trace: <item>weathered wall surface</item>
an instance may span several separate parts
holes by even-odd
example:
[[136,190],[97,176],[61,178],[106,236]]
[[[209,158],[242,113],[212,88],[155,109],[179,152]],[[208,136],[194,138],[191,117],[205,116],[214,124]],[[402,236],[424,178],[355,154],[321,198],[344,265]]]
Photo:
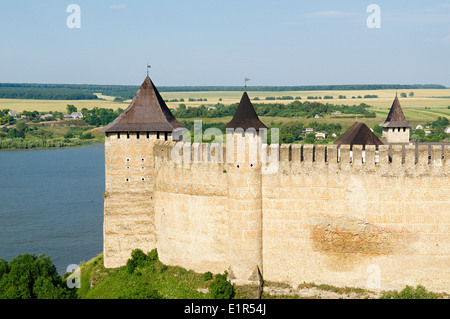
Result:
[[136,133],[121,133],[119,139],[117,133],[107,135],[105,139],[105,187],[104,214],[104,253],[105,267],[117,267],[125,264],[133,249],[138,248],[148,251],[156,247],[156,239],[154,221],[154,206],[153,189],[154,185],[153,174],[153,145],[157,138],[155,134],[140,133],[138,140]]
[[[365,150],[365,164],[361,160],[361,150],[353,149],[353,164],[349,160],[349,150],[343,147],[340,152],[341,162],[336,161],[336,148],[328,145],[326,154],[323,146],[316,147],[314,156],[310,145],[302,149],[295,147],[281,149],[279,173],[275,175],[263,175],[263,241],[264,279],[294,283],[310,282],[379,289],[400,289],[407,284],[422,284],[430,289],[438,291],[450,291],[450,216],[449,161],[442,161],[441,149],[433,149],[429,165],[427,148],[419,151],[419,163],[415,163],[414,149],[407,149],[404,164],[400,148],[395,148],[392,153],[392,162],[388,163],[388,150],[382,147],[380,151],[380,164],[374,164],[374,150]],[[449,158],[449,151],[447,147],[445,158]]]
[[181,266],[201,272],[211,271],[216,273],[225,271],[228,267],[228,242],[229,234],[227,204],[227,197],[228,191],[226,179],[226,174],[222,165],[214,161],[194,163],[194,150],[188,143],[184,150],[184,162],[176,165],[170,157],[175,143],[169,142],[155,145],[155,221],[157,232],[157,248],[161,261],[167,264]]
[[409,143],[410,133],[410,128],[383,128],[382,135],[382,137],[386,139],[388,143]]
[[[449,196],[450,150],[433,146],[428,156],[428,146],[417,148],[407,146],[403,153],[401,146],[389,150],[383,145],[378,152],[369,147],[364,151],[355,146],[352,151],[343,145],[338,153],[337,146],[282,145],[278,151],[280,161],[276,173],[265,175],[266,164],[245,168],[249,178],[246,182],[239,177],[238,168],[228,163],[218,163],[217,154],[221,152],[225,161],[226,148],[217,148],[215,153],[200,159],[194,149],[201,149],[203,154],[209,154],[208,143],[193,147],[189,144],[169,142],[157,142],[152,150],[154,169],[153,202],[145,198],[145,190],[138,184],[128,190],[127,197],[118,189],[114,198],[114,188],[107,190],[110,194],[105,201],[105,242],[111,256],[121,247],[120,253],[122,265],[133,248],[124,246],[133,244],[157,248],[162,262],[173,265],[178,265],[198,271],[222,272],[240,266],[237,258],[246,249],[251,252],[262,251],[262,255],[243,261],[241,269],[247,273],[252,263],[258,266],[258,257],[262,260],[261,270],[265,280],[289,282],[294,285],[309,282],[377,289],[400,289],[409,284],[422,284],[434,291],[450,291],[450,200]],[[142,215],[143,211],[135,210],[136,216],[123,207],[120,219],[107,216],[119,212],[118,205],[127,206],[131,196],[144,196],[137,203],[154,205],[154,214]],[[180,163],[173,162],[172,154],[181,154]],[[125,175],[123,171],[118,177],[117,188]],[[242,196],[245,191],[251,192],[252,196]],[[137,215],[142,222],[133,224]],[[107,172],[107,178],[115,178],[112,174]],[[128,228],[118,234],[122,226]]]

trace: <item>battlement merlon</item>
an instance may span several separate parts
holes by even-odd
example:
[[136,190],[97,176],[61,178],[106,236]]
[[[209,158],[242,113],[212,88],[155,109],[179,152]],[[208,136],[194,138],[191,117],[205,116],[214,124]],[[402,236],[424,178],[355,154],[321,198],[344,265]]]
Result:
[[[357,145],[351,146],[347,145],[332,145],[292,144],[272,145],[262,144],[258,151],[258,159],[265,165],[271,164],[275,161],[282,165],[290,165],[297,168],[306,167],[335,167],[342,170],[377,170],[394,172],[398,170],[412,170],[425,173],[430,172],[437,175],[450,173],[450,145],[443,144],[439,145],[381,145],[377,147],[369,144],[364,147]],[[212,143],[192,143],[168,141],[156,141],[154,148],[154,155],[179,164],[184,163],[226,163],[237,158],[234,150],[233,156],[227,157],[227,149],[226,144]],[[245,148],[245,152],[249,152],[249,148]]]

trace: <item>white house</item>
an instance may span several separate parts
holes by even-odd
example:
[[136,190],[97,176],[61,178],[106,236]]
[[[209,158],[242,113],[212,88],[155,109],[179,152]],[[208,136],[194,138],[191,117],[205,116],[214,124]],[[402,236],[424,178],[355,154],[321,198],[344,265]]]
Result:
[[450,134],[450,127],[448,127],[443,131],[447,134]]
[[418,129],[423,130],[423,126],[419,125],[417,125],[415,129],[418,130]]
[[9,115],[13,117],[17,117],[21,114],[20,113],[16,111],[11,110],[8,112],[8,116]]
[[48,118],[51,118],[55,117],[51,114],[45,114],[39,117],[44,120]]
[[325,139],[326,137],[326,133],[323,133],[317,132],[315,135],[316,138],[319,139]]
[[71,114],[72,118],[76,119],[80,119],[83,118],[83,114],[80,112],[74,112]]

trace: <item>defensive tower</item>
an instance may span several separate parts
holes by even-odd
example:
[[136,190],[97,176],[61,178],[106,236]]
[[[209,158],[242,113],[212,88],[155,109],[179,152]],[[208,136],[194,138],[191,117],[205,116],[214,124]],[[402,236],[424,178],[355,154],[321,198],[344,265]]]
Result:
[[244,92],[235,114],[231,121],[226,125],[227,155],[226,169],[227,173],[228,197],[227,203],[229,220],[230,260],[229,277],[233,282],[242,283],[257,282],[262,274],[262,183],[260,150],[264,133],[267,128],[259,119],[248,96],[247,92]]
[[410,131],[411,125],[407,122],[402,110],[397,94],[392,105],[389,113],[385,121],[379,126],[383,126],[382,139],[385,144],[409,144]]
[[176,128],[183,127],[172,114],[148,75],[147,75],[128,108],[111,123],[102,130],[105,134],[105,174],[104,229],[104,259],[105,267],[117,267],[123,265],[130,256],[132,248],[140,248],[144,251],[149,251],[155,247],[156,241],[154,217],[153,178],[154,174],[153,151],[154,143],[159,140],[172,141],[172,131]]

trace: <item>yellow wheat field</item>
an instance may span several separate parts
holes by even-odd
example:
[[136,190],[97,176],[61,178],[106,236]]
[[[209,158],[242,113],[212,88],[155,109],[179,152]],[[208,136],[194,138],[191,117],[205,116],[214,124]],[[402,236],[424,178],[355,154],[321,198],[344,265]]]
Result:
[[[258,101],[253,100],[254,103],[291,103],[293,100],[284,100],[266,101],[265,97],[280,97],[284,96],[301,97],[301,101],[315,101],[340,105],[349,105],[365,103],[374,107],[370,110],[378,115],[375,119],[363,119],[369,124],[381,122],[386,118],[397,90],[360,90],[356,91],[285,91],[281,92],[267,91],[248,91],[251,100],[258,96]],[[436,119],[440,116],[450,117],[450,89],[419,89],[415,90],[398,90],[397,94],[414,92],[414,97],[400,98],[400,102],[407,118],[412,124],[423,124]],[[32,111],[46,112],[53,111],[66,112],[67,104],[73,104],[80,110],[84,108],[91,109],[95,107],[116,109],[120,108],[124,109],[128,107],[130,100],[123,103],[113,102],[112,97],[100,96],[107,100],[37,100],[15,99],[0,99],[0,109],[8,109],[20,112],[25,110]],[[217,103],[222,103],[226,105],[239,102],[243,92],[215,91],[217,92],[160,92],[163,98],[168,100],[184,98],[184,102],[168,102],[168,106],[175,109],[182,103],[190,107],[197,107],[201,105],[213,105]],[[353,123],[356,118],[335,118],[328,116],[324,118],[305,120],[332,123]],[[271,121],[281,122],[293,120],[286,118],[263,118],[264,121]],[[360,96],[369,95],[378,95],[378,98],[356,98]],[[197,99],[202,98],[208,101],[188,102],[189,98]],[[308,100],[307,96],[321,96],[322,99]],[[333,99],[323,99],[326,95],[333,96]],[[338,99],[339,95],[344,95],[346,99]],[[218,121],[225,119],[208,119]]]

